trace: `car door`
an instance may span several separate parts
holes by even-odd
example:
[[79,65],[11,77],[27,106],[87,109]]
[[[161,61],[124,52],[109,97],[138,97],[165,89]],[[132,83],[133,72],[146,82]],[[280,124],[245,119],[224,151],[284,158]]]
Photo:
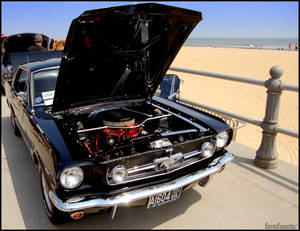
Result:
[[[16,118],[16,122],[22,134],[24,133],[24,129],[22,123],[22,119],[24,110],[24,106],[28,104],[29,82],[29,74],[25,68],[19,67],[17,71],[16,76],[12,84],[11,98],[11,102],[10,103],[12,112],[14,113]],[[21,96],[23,93],[23,97]]]
[[[35,134],[34,124],[35,119],[32,108],[31,93],[30,88],[31,90],[31,85],[30,76],[29,72],[25,69],[19,68],[14,82],[13,83],[14,92],[15,96],[13,102],[12,102],[18,125],[23,136],[25,142],[30,151],[34,150],[34,142],[33,142]],[[24,97],[17,96],[22,92],[24,92]]]
[[32,84],[31,75],[29,78],[27,91],[26,95],[27,97],[23,105],[22,122],[23,130],[24,134],[24,138],[28,147],[31,152],[35,149],[35,145],[37,137],[38,137],[35,124],[36,124],[36,119],[32,103],[32,92],[31,88],[33,87]]

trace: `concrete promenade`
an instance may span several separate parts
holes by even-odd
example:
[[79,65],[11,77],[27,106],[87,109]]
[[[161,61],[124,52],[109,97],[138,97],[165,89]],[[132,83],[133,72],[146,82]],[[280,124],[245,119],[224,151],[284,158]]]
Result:
[[1,229],[8,229],[266,229],[290,228],[298,229],[299,225],[298,198],[298,167],[294,166],[282,161],[278,162],[279,167],[273,170],[266,170],[254,166],[255,150],[233,142],[227,149],[235,155],[235,159],[227,165],[223,172],[214,176],[211,182],[204,188],[197,186],[184,192],[178,200],[169,204],[153,209],[148,209],[144,207],[126,207],[118,208],[115,219],[111,221],[106,211],[84,217],[82,220],[69,222],[65,224],[56,226],[51,223],[46,216],[43,209],[41,193],[37,171],[31,159],[30,155],[22,138],[14,136],[11,128],[9,111],[4,96],[2,96],[1,115],[1,161],[2,165],[1,176]]

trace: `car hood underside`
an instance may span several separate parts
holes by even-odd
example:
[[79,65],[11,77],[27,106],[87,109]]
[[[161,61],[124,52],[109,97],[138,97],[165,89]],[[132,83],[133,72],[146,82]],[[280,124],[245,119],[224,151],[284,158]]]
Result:
[[86,11],[71,23],[64,50],[53,103],[52,112],[58,112],[90,102],[120,99],[145,98],[151,98],[179,50],[192,30],[202,18],[200,12],[151,3],[108,8]]

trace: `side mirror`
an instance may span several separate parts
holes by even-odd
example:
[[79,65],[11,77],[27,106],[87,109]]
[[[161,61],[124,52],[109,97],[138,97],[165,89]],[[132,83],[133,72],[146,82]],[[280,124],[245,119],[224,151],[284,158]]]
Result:
[[24,101],[25,97],[25,93],[22,91],[21,91],[17,93],[17,97],[21,102],[22,104]]

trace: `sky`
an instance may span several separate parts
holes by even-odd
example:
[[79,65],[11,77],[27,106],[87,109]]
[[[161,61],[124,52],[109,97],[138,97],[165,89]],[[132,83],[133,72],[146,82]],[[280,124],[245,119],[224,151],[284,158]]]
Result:
[[[266,2],[225,2],[227,1],[212,2],[192,1],[194,2],[178,1],[169,2],[167,1],[161,1],[157,3],[195,10],[202,12],[203,20],[199,23],[191,34],[190,38],[268,38],[298,38],[299,15],[298,10],[299,5],[298,1]],[[69,2],[57,1],[1,1],[1,32],[6,36],[14,34],[28,32],[41,33],[54,38],[55,40],[66,38],[71,21],[86,10],[137,3],[142,3],[142,1],[123,2],[111,1],[95,1],[91,2],[85,1],[67,1]]]

